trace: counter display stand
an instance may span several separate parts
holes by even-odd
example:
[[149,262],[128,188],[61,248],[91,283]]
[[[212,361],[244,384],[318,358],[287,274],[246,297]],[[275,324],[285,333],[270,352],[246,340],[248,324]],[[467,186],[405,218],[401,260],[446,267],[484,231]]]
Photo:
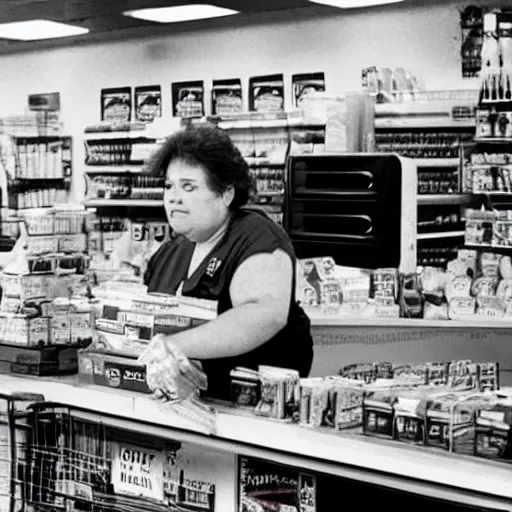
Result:
[[[25,468],[25,478],[32,483],[32,494],[23,494],[22,482],[15,480],[16,505],[47,503],[45,507],[35,507],[35,511],[64,509],[66,501],[89,503],[94,492],[95,508],[67,508],[73,510],[133,510],[124,504],[136,505],[129,491],[130,485],[141,481],[135,479],[137,461],[121,467],[131,477],[115,475],[119,462],[118,449],[128,458],[128,453],[149,453],[154,468],[164,468],[164,492],[171,502],[178,486],[182,508],[157,505],[151,497],[158,485],[148,470],[143,495],[147,498],[137,505],[139,510],[209,510],[222,511],[249,510],[238,506],[238,474],[241,457],[255,458],[286,466],[317,477],[317,510],[332,510],[332,499],[365,499],[361,491],[371,492],[371,499],[386,500],[396,510],[406,510],[408,506],[433,505],[442,510],[512,510],[512,467],[505,464],[356,435],[330,433],[259,418],[242,411],[219,405],[215,433],[208,432],[196,423],[162,408],[154,399],[126,391],[79,384],[74,377],[36,380],[24,377],[0,376],[1,395],[37,392],[45,398],[32,407],[33,414],[27,420],[35,433],[12,421],[28,416],[8,414],[13,408],[5,407],[9,429],[0,432],[0,450],[2,433],[10,433],[14,448],[19,440],[16,436],[25,431],[26,450],[2,452],[8,456],[0,457],[0,465],[9,463],[11,457],[17,457],[18,472]],[[199,494],[185,502],[183,496],[192,483],[199,487]],[[115,481],[116,498],[112,498],[112,489],[101,477]],[[51,473],[52,483],[43,479],[56,467],[58,472]],[[165,460],[159,458],[159,452],[165,452]],[[91,472],[91,464],[99,473]],[[170,474],[178,474],[176,482]],[[136,451],[134,445],[144,447]]]

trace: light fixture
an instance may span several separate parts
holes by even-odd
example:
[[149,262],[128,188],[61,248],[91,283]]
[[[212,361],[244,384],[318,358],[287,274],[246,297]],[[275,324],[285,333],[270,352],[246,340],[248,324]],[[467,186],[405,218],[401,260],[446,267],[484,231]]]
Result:
[[161,23],[172,23],[211,18],[219,17],[237,14],[239,11],[207,4],[191,4],[186,5],[166,7],[141,9],[123,12],[125,16]]
[[90,31],[85,28],[47,20],[36,19],[27,21],[0,24],[0,38],[25,41],[29,41],[58,38],[74,36],[86,34]]
[[331,6],[344,9],[355,8],[361,8],[389,4],[398,3],[404,0],[308,0],[311,2]]

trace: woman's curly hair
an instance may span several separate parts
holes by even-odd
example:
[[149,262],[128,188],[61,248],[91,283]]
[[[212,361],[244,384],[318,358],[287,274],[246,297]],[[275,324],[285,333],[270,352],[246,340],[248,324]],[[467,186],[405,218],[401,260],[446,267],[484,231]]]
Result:
[[182,160],[192,165],[199,164],[206,170],[209,186],[216,193],[221,194],[229,188],[233,186],[234,196],[230,209],[238,209],[247,203],[254,189],[254,184],[249,172],[249,167],[238,148],[234,144],[226,132],[219,128],[211,125],[201,125],[188,127],[171,135],[155,153],[148,166],[148,174],[164,178],[170,162],[177,160]]

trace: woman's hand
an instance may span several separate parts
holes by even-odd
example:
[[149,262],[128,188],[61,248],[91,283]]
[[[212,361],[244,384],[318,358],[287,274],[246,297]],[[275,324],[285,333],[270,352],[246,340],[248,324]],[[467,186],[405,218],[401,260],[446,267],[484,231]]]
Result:
[[146,366],[146,375],[148,387],[154,392],[154,397],[165,402],[172,401],[181,401],[196,393],[200,389],[204,391],[207,387],[207,378],[198,365],[188,359],[179,348],[172,343],[172,337],[157,333],[152,339],[146,351],[140,356],[138,361]]

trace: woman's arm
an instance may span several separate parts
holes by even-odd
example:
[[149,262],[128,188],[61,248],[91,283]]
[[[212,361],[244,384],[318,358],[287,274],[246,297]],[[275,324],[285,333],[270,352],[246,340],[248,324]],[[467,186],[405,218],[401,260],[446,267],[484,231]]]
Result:
[[251,256],[236,269],[229,290],[233,308],[221,314],[214,320],[196,328],[178,333],[169,337],[170,341],[183,351],[188,358],[202,360],[236,356],[249,352],[269,340],[286,325],[288,318],[293,278],[293,267],[291,257],[283,251],[279,249],[270,254],[264,253]]

